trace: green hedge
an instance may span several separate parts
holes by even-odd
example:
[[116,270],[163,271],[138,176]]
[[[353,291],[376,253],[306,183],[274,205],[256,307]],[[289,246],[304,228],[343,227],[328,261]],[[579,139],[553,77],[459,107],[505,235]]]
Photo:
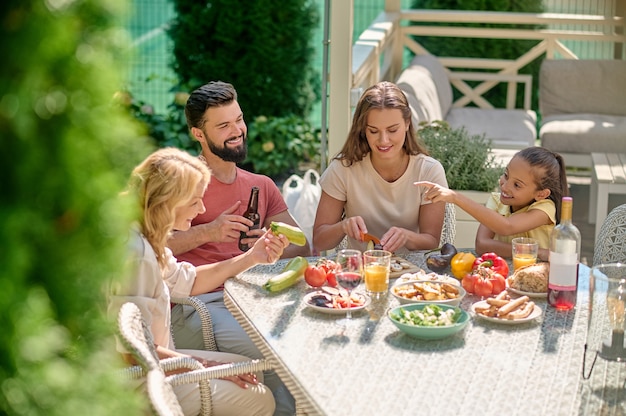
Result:
[[307,117],[320,92],[320,75],[312,67],[315,51],[311,41],[320,18],[314,0],[214,0],[209,3],[195,0],[172,0],[177,14],[168,32],[174,43],[174,57],[173,68],[179,77],[184,90],[191,90],[212,80],[220,80],[232,83],[238,91],[239,101],[246,118],[253,121],[257,116],[280,117],[293,115]]

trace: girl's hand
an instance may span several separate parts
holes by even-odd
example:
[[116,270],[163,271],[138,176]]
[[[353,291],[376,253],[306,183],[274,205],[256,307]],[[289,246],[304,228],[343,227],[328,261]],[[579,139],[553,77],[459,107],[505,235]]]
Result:
[[429,189],[424,193],[424,199],[429,201],[436,202],[445,202],[454,203],[454,201],[456,194],[455,192],[438,184],[426,181],[413,182],[415,186],[421,186]]

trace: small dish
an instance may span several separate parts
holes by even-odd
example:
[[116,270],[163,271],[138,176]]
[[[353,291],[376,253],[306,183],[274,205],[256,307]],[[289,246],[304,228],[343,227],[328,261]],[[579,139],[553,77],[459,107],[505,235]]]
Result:
[[512,293],[522,296],[527,296],[530,298],[543,298],[543,299],[547,298],[547,292],[528,292],[519,290],[509,286],[507,286],[507,290]]
[[432,304],[404,304],[391,309],[387,313],[389,320],[400,330],[409,336],[414,338],[430,340],[446,338],[462,330],[466,327],[470,320],[469,314],[463,310],[456,306],[445,305],[437,304],[437,306],[445,311],[450,309],[459,310],[461,314],[457,322],[451,325],[443,326],[424,326],[401,323],[392,317],[398,314],[399,309],[404,309],[405,311],[420,310]]
[[480,314],[476,312],[476,307],[488,307],[489,305],[486,301],[482,300],[471,305],[471,310],[477,318],[487,321],[501,324],[512,325],[520,324],[525,323],[532,321],[541,316],[543,312],[541,308],[535,304],[533,310],[530,315],[525,318],[513,320],[511,319],[504,319],[495,317],[491,317]]
[[427,273],[421,269],[418,271],[413,273],[409,272],[405,272],[397,278],[393,286],[405,283],[417,281],[438,281],[446,283],[453,284],[457,286],[461,286],[461,282],[457,279],[451,276],[447,275],[441,275],[433,272]]
[[[338,309],[329,307],[319,306],[315,305],[312,301],[312,298],[317,295],[322,295],[337,296],[335,295],[330,295],[324,291],[315,291],[308,294],[304,296],[303,301],[304,305],[309,308],[316,311],[325,313],[330,314],[338,314],[345,315],[348,309]],[[356,295],[364,300],[363,304],[359,306],[355,306],[350,308],[351,312],[356,312],[364,309],[371,304],[371,298],[365,294],[357,293],[352,294]]]

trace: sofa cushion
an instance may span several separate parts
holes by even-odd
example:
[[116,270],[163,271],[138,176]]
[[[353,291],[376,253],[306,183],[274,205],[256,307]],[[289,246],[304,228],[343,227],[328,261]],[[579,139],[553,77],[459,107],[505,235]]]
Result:
[[621,153],[626,152],[626,117],[582,113],[584,114],[569,114],[546,117],[542,121],[542,125],[540,129],[541,145],[553,151],[563,153],[585,153],[589,154],[593,152]]
[[428,71],[437,91],[441,114],[445,117],[451,108],[453,100],[453,93],[446,68],[442,65],[436,57],[432,55],[416,55],[411,62],[409,66],[420,66],[424,68]]
[[469,107],[463,107],[461,108],[452,108],[448,114],[446,121],[454,128],[465,127],[468,132],[472,135],[481,135],[484,133],[486,138],[492,140],[492,148],[513,149],[520,149],[531,146],[534,146],[537,135],[536,128],[536,115],[534,111],[530,110],[488,109],[484,109]]
[[441,108],[436,88],[434,83],[429,73],[425,68],[417,66],[413,66],[405,69],[400,76],[396,83],[401,90],[404,91],[412,111],[413,121],[416,126],[423,121],[443,120],[444,116],[441,112]]
[[539,107],[543,118],[560,114],[584,113],[626,116],[626,60],[591,60],[545,59],[541,65],[539,81],[540,88],[539,99]]

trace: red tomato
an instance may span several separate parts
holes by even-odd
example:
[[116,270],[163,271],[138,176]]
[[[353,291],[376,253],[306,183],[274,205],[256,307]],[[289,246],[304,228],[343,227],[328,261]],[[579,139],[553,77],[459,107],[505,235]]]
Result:
[[305,270],[304,276],[306,283],[313,287],[320,287],[326,282],[327,278],[326,273],[322,267],[315,266],[310,264]]
[[493,285],[492,292],[493,295],[497,295],[506,289],[506,280],[501,274],[493,272],[495,273],[492,273],[489,279]]
[[467,292],[468,293],[474,293],[474,288],[476,277],[475,275],[471,273],[467,273],[461,282],[462,286]]
[[332,260],[326,260],[320,267],[324,268],[328,285],[332,287],[337,287],[336,272],[338,271],[339,265]]
[[479,296],[483,297],[487,297],[491,295],[493,290],[493,285],[491,281],[487,278],[481,276],[476,279],[474,286],[474,293]]

